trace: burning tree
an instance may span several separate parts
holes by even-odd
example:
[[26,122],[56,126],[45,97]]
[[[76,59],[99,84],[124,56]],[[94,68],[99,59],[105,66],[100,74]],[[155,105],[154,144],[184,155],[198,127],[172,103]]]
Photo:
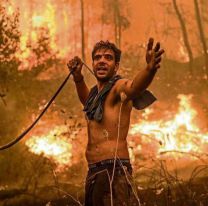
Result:
[[30,40],[29,38],[26,49],[28,49],[29,54],[28,55],[27,59],[22,60],[27,61],[31,63],[27,66],[30,67],[25,69],[29,70],[28,69],[30,70],[29,74],[34,78],[38,76],[41,72],[43,72],[52,67],[58,64],[59,61],[56,56],[58,52],[53,50],[51,46],[51,40],[49,30],[47,27],[42,27],[38,28],[33,29],[33,36]]
[[10,11],[6,10],[5,6],[8,6],[5,1],[0,4],[0,96],[1,97],[5,105],[5,101],[3,98],[6,94],[7,89],[8,91],[8,82],[12,75],[17,73],[17,71],[19,63],[18,59],[15,56],[15,54],[19,48],[20,36],[19,27],[19,18],[18,20],[19,15],[18,11]]
[[114,0],[115,1],[109,0],[105,1],[105,0],[103,2],[103,7],[104,11],[102,16],[102,20],[104,24],[111,24],[111,22],[113,22],[115,43],[119,47],[121,47],[122,31],[126,29],[130,26],[130,22],[126,14],[125,14],[127,3],[126,1]]
[[[50,97],[53,94],[49,94],[50,90],[42,90],[46,83],[37,79],[38,75],[57,64],[57,59],[54,51],[51,47],[51,39],[46,28],[38,28],[35,34],[37,39],[30,44],[27,44],[27,49],[33,58],[27,68],[29,70],[21,70],[21,66],[27,61],[22,50],[21,40],[24,35],[19,33],[19,14],[17,9],[17,11],[5,1],[5,4],[0,4],[0,58],[0,96],[6,104],[5,97],[7,93],[7,108],[0,101],[0,114],[1,118],[0,131],[0,141],[1,145],[4,144],[22,132],[25,127],[32,123],[32,118],[39,110],[40,102],[45,100],[46,96]],[[0,160],[1,164],[1,181],[6,179],[2,177],[7,174],[8,179],[13,180],[12,176],[16,176],[17,180],[20,177],[18,171],[14,169],[18,161],[23,157],[26,161],[20,165],[20,169],[29,165],[27,161],[29,157],[24,151],[24,147],[18,146],[13,150],[21,154],[16,156],[10,154],[10,152],[5,152]],[[46,86],[54,88],[54,79]],[[23,176],[28,172],[25,170],[21,175]],[[40,95],[40,91],[42,91],[42,95]]]
[[189,60],[189,65],[190,73],[192,76],[193,70],[192,72],[193,62],[193,54],[190,43],[187,31],[185,22],[182,15],[180,11],[176,0],[172,0],[173,6],[174,8],[179,21],[182,33],[184,45],[187,51],[188,56]]

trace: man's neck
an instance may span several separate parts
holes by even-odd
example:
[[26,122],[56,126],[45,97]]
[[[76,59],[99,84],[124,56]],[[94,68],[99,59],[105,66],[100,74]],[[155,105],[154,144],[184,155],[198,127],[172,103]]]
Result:
[[108,84],[111,79],[115,76],[117,75],[115,75],[113,76],[107,80],[105,81],[101,81],[97,80],[97,84],[98,92],[99,92],[104,88],[106,84]]
[[102,82],[104,81],[97,81],[97,85],[98,91],[99,93],[109,81],[110,80],[106,81]]

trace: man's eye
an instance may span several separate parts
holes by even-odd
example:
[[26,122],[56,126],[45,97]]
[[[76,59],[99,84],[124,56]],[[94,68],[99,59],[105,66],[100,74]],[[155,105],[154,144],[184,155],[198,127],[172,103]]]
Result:
[[105,58],[109,60],[112,60],[113,58],[113,56],[111,55],[105,55]]
[[96,55],[95,57],[94,55],[94,60],[98,60],[102,57],[100,55]]

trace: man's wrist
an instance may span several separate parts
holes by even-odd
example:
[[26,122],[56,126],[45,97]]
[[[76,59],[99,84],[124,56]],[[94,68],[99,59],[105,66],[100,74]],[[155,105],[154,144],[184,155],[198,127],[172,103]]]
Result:
[[152,66],[148,64],[147,65],[146,70],[151,73],[156,73],[157,71],[157,69]]
[[83,81],[84,79],[83,75],[78,75],[80,76],[73,76],[73,77],[75,83],[79,83]]

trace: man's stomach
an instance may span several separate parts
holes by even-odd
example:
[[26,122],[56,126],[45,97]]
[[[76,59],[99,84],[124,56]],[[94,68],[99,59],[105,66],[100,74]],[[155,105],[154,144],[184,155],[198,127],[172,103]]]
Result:
[[109,140],[107,141],[95,144],[90,144],[88,143],[86,151],[86,158],[89,164],[93,163],[108,159],[113,159],[115,158],[115,154],[118,158],[125,159],[129,159],[129,156],[127,144],[126,140],[120,140],[117,146],[117,140]]

